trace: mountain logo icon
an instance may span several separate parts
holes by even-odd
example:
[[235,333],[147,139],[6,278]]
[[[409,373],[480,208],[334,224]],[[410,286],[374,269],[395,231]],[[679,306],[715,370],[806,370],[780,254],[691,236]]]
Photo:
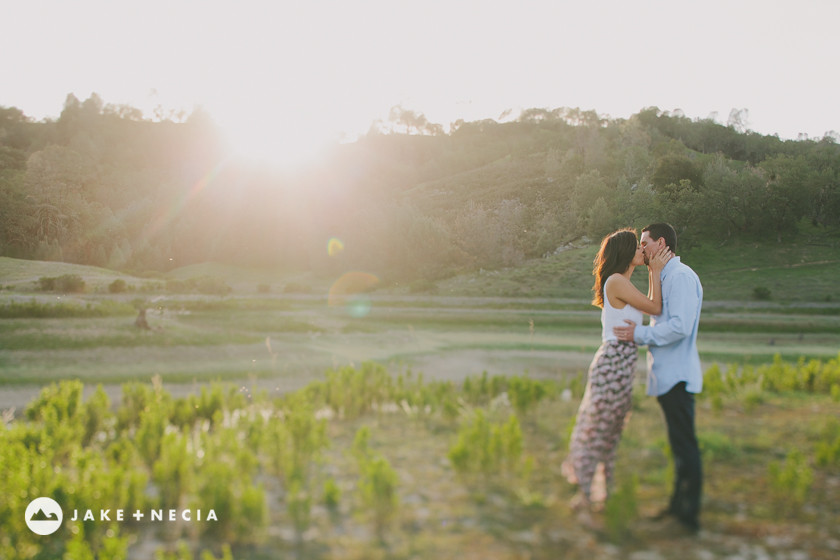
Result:
[[39,509],[30,519],[30,521],[58,521],[58,517],[56,513],[46,514],[43,509]]
[[53,499],[46,497],[40,497],[33,500],[27,507],[25,514],[25,521],[30,530],[37,534],[42,536],[52,534],[58,530],[63,520],[63,512],[59,504]]

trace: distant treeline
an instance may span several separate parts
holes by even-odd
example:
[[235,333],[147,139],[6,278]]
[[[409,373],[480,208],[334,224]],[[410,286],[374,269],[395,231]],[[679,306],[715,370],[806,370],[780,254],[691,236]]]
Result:
[[514,122],[453,122],[448,133],[419,114],[401,108],[392,112],[389,133],[374,129],[355,142],[338,146],[305,170],[279,171],[230,159],[221,133],[208,115],[198,112],[179,120],[146,120],[136,108],[107,105],[95,94],[83,102],[70,94],[58,119],[35,122],[17,108],[0,108],[0,255],[31,259],[56,260],[140,272],[209,261],[327,272],[359,268],[393,280],[435,279],[463,270],[509,266],[549,253],[583,236],[596,239],[615,228],[666,219],[677,226],[684,243],[722,243],[739,238],[781,240],[806,232],[836,239],[840,230],[840,149],[835,132],[820,139],[785,140],[744,130],[739,117],[728,126],[649,108],[627,119],[604,119],[594,112],[567,108],[526,110]]

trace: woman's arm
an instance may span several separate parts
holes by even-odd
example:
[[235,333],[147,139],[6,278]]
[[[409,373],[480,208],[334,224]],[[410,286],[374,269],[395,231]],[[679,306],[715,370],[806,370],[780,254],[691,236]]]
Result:
[[673,255],[669,249],[663,248],[655,257],[650,260],[649,269],[649,289],[647,297],[641,292],[623,275],[615,274],[608,279],[609,291],[616,299],[632,306],[649,315],[659,315],[662,310],[661,281],[661,271]]

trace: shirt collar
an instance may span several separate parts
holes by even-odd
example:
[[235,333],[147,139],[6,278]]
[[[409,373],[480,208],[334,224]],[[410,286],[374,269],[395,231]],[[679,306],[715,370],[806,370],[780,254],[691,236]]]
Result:
[[677,266],[680,262],[680,256],[673,256],[666,264],[663,269],[661,273],[661,278],[664,279],[670,269],[672,269]]

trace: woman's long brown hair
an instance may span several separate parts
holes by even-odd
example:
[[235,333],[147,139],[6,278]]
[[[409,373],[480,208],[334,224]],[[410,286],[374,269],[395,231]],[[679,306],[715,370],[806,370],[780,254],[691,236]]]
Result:
[[631,228],[624,228],[606,236],[602,241],[600,249],[593,262],[593,273],[595,280],[593,287],[594,296],[592,301],[593,305],[602,308],[604,300],[604,286],[606,281],[612,274],[625,272],[629,267],[635,255],[638,244],[636,236],[636,230]]

